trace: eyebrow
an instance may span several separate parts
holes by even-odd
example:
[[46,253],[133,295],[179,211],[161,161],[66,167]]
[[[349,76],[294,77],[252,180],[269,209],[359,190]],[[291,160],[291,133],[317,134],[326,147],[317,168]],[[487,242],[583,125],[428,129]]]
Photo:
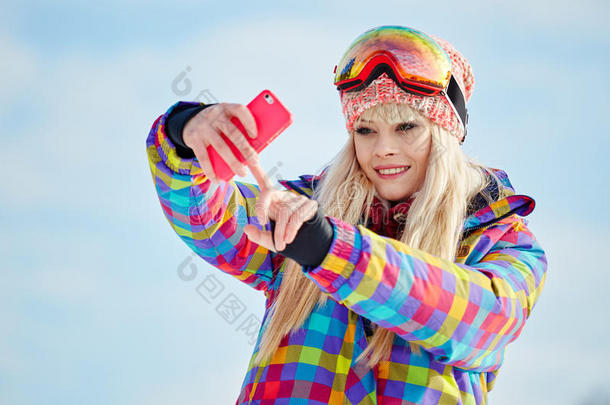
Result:
[[[413,123],[413,124],[417,123],[417,120],[415,119],[411,119],[407,120],[400,120],[392,123],[389,125],[395,125]],[[371,120],[359,119],[359,122],[374,123],[376,123],[375,122]]]

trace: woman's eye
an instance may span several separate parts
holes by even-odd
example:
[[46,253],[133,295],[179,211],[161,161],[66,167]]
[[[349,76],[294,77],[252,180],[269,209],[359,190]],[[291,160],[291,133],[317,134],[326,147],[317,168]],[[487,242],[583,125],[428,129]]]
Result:
[[364,127],[360,127],[355,130],[356,133],[363,135],[370,133],[372,131],[368,128]]
[[403,123],[399,125],[398,128],[399,131],[407,131],[417,126],[413,123]]

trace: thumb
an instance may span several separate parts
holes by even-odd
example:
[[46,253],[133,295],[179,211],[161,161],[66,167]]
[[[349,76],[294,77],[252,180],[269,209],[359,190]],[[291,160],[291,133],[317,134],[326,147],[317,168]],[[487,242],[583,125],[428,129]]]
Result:
[[268,214],[268,206],[270,202],[270,197],[268,193],[264,192],[259,195],[255,204],[255,210],[256,216],[260,225],[264,226],[269,219]]
[[259,230],[257,227],[251,224],[244,225],[244,230],[249,240],[270,250],[277,251],[273,242],[273,238],[271,232]]

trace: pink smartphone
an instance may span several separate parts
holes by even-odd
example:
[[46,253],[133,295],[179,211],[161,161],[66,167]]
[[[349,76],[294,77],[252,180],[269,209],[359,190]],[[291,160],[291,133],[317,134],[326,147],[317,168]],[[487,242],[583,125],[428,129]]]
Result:
[[[260,94],[253,99],[247,106],[255,120],[257,128],[257,137],[253,139],[248,136],[245,129],[237,118],[233,117],[231,120],[243,134],[252,147],[259,153],[293,122],[292,115],[279,100],[270,90],[263,90]],[[208,146],[207,149],[213,169],[216,175],[220,180],[226,181],[230,180],[236,175],[230,167],[212,146]],[[227,138],[225,134],[221,135],[241,164],[246,162],[241,154],[231,141]]]

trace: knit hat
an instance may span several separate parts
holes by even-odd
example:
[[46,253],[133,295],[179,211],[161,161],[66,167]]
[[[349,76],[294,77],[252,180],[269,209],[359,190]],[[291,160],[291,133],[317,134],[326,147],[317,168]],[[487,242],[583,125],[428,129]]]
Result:
[[[440,95],[434,96],[424,96],[406,92],[400,88],[396,84],[387,74],[383,73],[369,84],[365,89],[353,92],[340,92],[341,107],[346,120],[346,126],[349,131],[353,130],[353,123],[364,111],[380,103],[390,103],[407,104],[435,123],[446,129],[462,143],[465,136],[465,130],[453,108],[445,96]],[[451,71],[463,94],[466,102],[470,99],[474,86],[474,78],[471,66],[468,62],[449,42],[432,35],[427,35],[436,41],[447,53],[451,60]]]

